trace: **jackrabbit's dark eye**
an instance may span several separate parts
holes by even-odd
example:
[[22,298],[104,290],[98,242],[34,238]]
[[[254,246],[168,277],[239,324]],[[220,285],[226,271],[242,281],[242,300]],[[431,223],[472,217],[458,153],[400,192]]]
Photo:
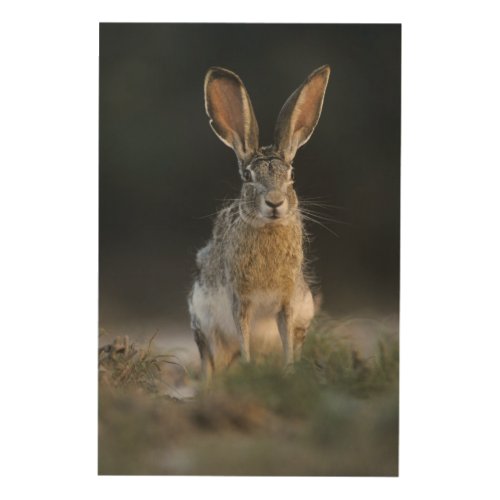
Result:
[[252,179],[251,171],[249,169],[245,169],[243,173],[243,177],[246,182],[250,182]]
[[294,171],[295,170],[291,169],[290,174],[290,180],[294,181],[295,180],[295,176]]

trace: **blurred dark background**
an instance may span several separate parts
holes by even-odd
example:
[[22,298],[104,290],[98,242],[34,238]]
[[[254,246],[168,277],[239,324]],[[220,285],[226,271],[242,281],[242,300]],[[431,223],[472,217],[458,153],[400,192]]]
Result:
[[334,316],[385,315],[398,313],[399,291],[400,149],[400,105],[401,25],[157,24],[100,24],[99,180],[100,200],[99,310],[101,328],[122,328],[129,323],[155,324],[169,322],[189,326],[186,301],[192,278],[195,252],[208,240],[211,230],[211,215],[221,204],[221,199],[237,197],[240,185],[234,153],[212,133],[204,110],[203,78],[210,65],[225,66],[241,76],[250,94],[261,131],[261,144],[271,144],[275,119],[288,96],[316,67],[330,63],[332,72],[320,122],[310,141],[299,151],[294,162],[298,196],[315,197],[340,208],[320,209],[323,214],[349,224],[326,223],[339,237],[317,225],[308,225],[312,238],[309,253],[323,292],[325,309]]

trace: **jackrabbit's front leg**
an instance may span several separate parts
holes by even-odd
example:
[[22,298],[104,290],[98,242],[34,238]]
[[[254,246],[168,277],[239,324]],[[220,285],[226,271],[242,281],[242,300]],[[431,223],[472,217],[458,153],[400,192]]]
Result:
[[243,300],[233,295],[233,316],[240,342],[241,359],[245,362],[250,362],[250,305],[248,301]]
[[302,353],[302,349],[304,342],[306,334],[306,328],[300,327],[296,327],[294,330],[294,358],[295,362],[300,361]]
[[286,366],[292,365],[294,361],[294,334],[292,320],[292,310],[289,304],[285,304],[278,314],[278,327],[283,346],[284,356],[284,361]]

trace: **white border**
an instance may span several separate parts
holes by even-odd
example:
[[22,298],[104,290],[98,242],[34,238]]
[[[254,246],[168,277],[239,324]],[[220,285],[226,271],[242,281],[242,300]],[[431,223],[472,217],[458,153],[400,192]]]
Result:
[[[499,443],[497,398],[499,331],[496,315],[499,277],[498,204],[498,170],[499,65],[496,48],[500,46],[493,2],[355,2],[287,1],[277,5],[268,1],[187,3],[112,1],[76,3],[45,1],[2,4],[2,126],[1,168],[3,333],[1,373],[3,400],[2,423],[6,438],[2,445],[3,485],[10,497],[28,498],[45,494],[53,498],[146,498],[161,495],[251,498],[275,494],[298,499],[317,494],[344,498],[448,498],[458,494],[483,498],[498,490],[495,481]],[[100,478],[96,476],[96,381],[94,360],[97,319],[97,171],[98,21],[394,22],[403,23],[402,282],[401,462],[399,479],[315,478]]]

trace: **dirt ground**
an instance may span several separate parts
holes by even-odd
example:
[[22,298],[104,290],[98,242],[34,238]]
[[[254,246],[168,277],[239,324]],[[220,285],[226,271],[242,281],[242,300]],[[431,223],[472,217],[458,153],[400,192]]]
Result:
[[306,341],[303,358],[292,373],[284,373],[279,359],[269,358],[258,364],[240,364],[217,376],[210,388],[201,389],[196,347],[187,331],[167,336],[158,334],[147,341],[138,341],[133,338],[143,338],[143,332],[130,330],[130,338],[101,335],[99,358],[99,475],[209,475],[394,476],[398,474],[398,383],[399,361],[397,318],[333,320],[323,315],[316,320]]

